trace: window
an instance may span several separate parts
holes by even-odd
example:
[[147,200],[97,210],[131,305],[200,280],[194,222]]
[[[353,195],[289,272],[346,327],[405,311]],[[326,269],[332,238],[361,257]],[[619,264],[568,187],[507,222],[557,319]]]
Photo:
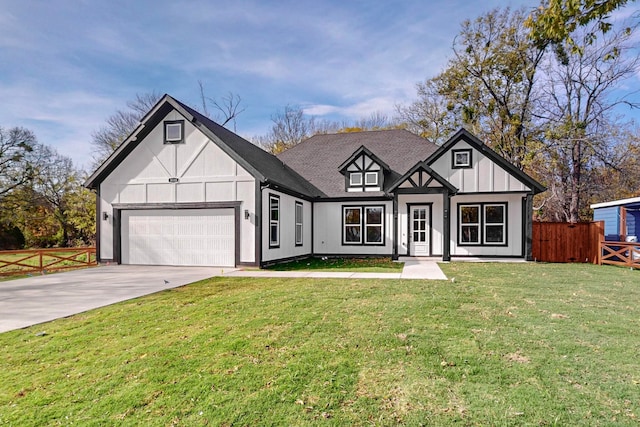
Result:
[[361,208],[357,207],[358,208],[344,208],[344,234],[344,239],[343,243],[348,244],[362,244],[361,227]]
[[303,243],[303,204],[299,202],[295,202],[295,242],[296,246],[301,246]]
[[274,195],[270,195],[269,200],[269,248],[275,248],[279,247],[279,221],[280,201],[279,197]]
[[485,220],[484,229],[484,242],[488,244],[505,244],[505,205],[484,205],[484,216]]
[[382,232],[383,226],[383,207],[365,207],[365,213],[364,217],[365,221],[365,244],[381,244],[383,241],[383,236]]
[[460,245],[477,245],[481,244],[488,245],[507,245],[506,232],[506,203],[483,203],[485,204],[463,205],[459,205],[459,236],[458,240]]
[[452,150],[452,168],[472,168],[471,159],[471,149],[467,149],[463,150]]
[[343,244],[348,245],[358,245],[363,244],[380,245],[384,244],[384,206],[359,206],[355,207],[351,206],[349,207],[343,207]]
[[168,121],[164,122],[164,140],[166,144],[172,144],[179,143],[183,142],[184,134],[184,121],[180,120],[181,121]]
[[378,182],[378,172],[366,172],[365,175],[365,185],[368,186],[377,186]]
[[480,242],[479,238],[480,224],[480,206],[477,205],[473,206],[460,206],[460,242],[470,244],[479,244]]
[[356,173],[350,173],[350,186],[362,186],[362,173],[358,172]]

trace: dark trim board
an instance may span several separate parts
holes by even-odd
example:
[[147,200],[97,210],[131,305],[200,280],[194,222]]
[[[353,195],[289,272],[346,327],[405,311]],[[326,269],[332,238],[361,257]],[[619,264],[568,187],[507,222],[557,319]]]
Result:
[[234,225],[235,229],[234,244],[234,266],[240,265],[241,215],[240,208],[241,202],[236,201],[230,202],[216,202],[194,203],[165,203],[143,204],[112,204],[113,212],[113,260],[119,264],[122,264],[122,219],[122,211],[166,210],[203,209],[233,209],[234,213]]

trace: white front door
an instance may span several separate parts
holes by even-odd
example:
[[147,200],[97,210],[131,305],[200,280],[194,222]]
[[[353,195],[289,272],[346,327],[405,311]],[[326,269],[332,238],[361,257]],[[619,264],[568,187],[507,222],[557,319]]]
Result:
[[410,213],[410,256],[430,256],[429,245],[429,206],[411,206]]

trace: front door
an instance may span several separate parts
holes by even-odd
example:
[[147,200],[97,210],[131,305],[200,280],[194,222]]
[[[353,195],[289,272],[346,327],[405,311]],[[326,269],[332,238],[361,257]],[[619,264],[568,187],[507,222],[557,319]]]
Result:
[[429,213],[429,206],[411,206],[410,213],[410,255],[415,256],[429,256],[429,231],[428,227]]

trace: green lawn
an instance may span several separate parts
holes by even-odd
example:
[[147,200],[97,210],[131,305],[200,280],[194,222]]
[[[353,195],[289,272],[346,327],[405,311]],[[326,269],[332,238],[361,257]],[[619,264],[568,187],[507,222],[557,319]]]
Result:
[[401,272],[404,266],[404,262],[394,262],[390,257],[372,258],[331,258],[327,257],[323,258],[311,257],[286,263],[278,264],[269,267],[270,270],[282,271],[307,270],[341,272],[345,271],[350,272]]
[[153,426],[250,425],[453,425],[473,426],[568,425],[638,425],[640,414],[640,271],[588,265],[443,263],[442,268],[452,281],[217,278],[19,331],[0,334],[0,425],[149,425]]

